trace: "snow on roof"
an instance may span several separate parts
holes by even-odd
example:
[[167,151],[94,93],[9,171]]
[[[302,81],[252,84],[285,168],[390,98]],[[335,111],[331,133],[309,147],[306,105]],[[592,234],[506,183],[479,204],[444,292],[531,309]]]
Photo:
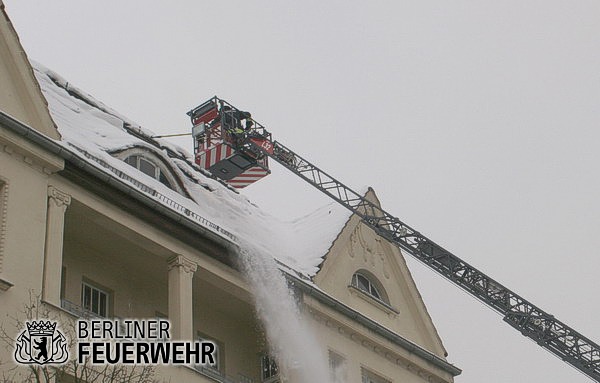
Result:
[[[285,266],[307,277],[314,276],[333,242],[351,215],[350,211],[333,202],[324,206],[305,216],[289,222],[281,221],[262,210],[248,199],[223,183],[213,178],[193,163],[193,156],[184,149],[165,140],[152,138],[153,133],[140,126],[69,83],[57,74],[37,63],[32,62],[33,68],[49,107],[50,113],[62,137],[61,144],[73,151],[81,153],[82,158],[96,166],[100,163],[106,168],[113,168],[133,183],[142,183],[150,186],[164,196],[190,212],[219,227],[221,233],[231,233],[230,238],[239,238],[238,244],[250,243],[271,255]],[[181,195],[110,154],[133,147],[142,147],[150,150],[168,163],[182,181],[187,192],[193,200]]]
[[350,211],[340,206],[337,202],[333,201],[305,216],[299,218],[291,222],[289,226],[291,234],[302,247],[306,264],[311,266],[310,275],[316,274],[324,256],[329,250],[334,241],[350,217]]

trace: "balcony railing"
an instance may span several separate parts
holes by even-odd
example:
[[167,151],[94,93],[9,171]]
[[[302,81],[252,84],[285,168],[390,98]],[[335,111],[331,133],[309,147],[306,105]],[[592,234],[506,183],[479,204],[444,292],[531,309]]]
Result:
[[90,311],[85,309],[79,305],[76,304],[65,299],[61,299],[61,308],[73,315],[79,318],[90,319],[88,318],[98,319],[102,319],[102,317]]

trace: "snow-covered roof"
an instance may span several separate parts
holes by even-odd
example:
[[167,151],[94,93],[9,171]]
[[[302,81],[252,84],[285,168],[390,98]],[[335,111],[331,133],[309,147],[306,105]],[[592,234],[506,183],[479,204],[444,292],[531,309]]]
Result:
[[[307,277],[314,276],[333,242],[351,215],[349,211],[334,202],[328,204],[303,217],[287,222],[282,221],[261,209],[244,196],[225,184],[213,178],[193,163],[193,156],[186,150],[163,139],[151,138],[155,135],[69,83],[59,75],[39,64],[33,62],[34,72],[48,103],[50,113],[62,137],[61,143],[95,166],[110,170],[135,186],[141,184],[150,186],[157,201],[163,203],[169,200],[168,206],[178,206],[186,215],[195,217],[208,228],[242,245],[251,243],[260,250],[270,254],[285,266]],[[163,159],[182,181],[190,199],[174,191],[115,157],[111,154],[133,147],[145,147]]]

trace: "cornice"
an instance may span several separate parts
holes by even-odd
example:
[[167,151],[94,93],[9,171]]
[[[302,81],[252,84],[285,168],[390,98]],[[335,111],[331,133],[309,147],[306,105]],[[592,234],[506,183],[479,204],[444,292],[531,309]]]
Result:
[[24,163],[34,169],[45,174],[52,174],[64,168],[64,160],[47,152],[11,131],[4,126],[0,124],[0,151],[9,155],[16,160]]

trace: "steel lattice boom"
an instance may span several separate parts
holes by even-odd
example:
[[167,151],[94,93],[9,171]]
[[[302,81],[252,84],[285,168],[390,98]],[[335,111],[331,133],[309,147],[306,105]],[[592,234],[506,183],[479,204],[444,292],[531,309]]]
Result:
[[[459,258],[398,219],[380,208],[311,163],[280,143],[271,139],[271,135],[262,125],[255,123],[254,127],[247,132],[247,137],[261,136],[267,143],[260,146],[252,143],[248,137],[247,142],[265,155],[270,157],[357,215],[381,236],[407,252],[502,315],[504,321],[546,349],[594,380],[600,383],[600,346],[562,322]],[[221,104],[231,105],[215,97]]]
[[409,226],[380,208],[281,144],[275,141],[273,153],[271,157],[315,187],[349,209],[380,235],[407,252],[452,282],[465,290],[502,315],[505,322],[596,381],[600,382],[600,346],[583,335],[462,260]]

